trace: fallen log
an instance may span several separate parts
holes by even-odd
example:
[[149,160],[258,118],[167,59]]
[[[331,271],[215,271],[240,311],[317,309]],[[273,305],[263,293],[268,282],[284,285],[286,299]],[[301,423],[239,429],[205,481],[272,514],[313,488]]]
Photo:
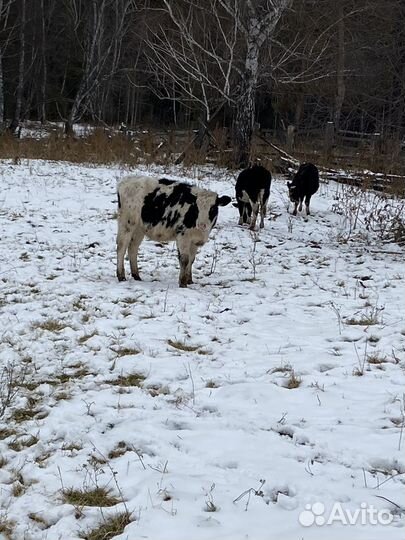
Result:
[[[403,184],[402,191],[405,195],[405,176],[390,174],[371,172],[373,171],[355,171],[339,170],[315,164],[317,166],[321,176],[321,180],[329,180],[344,184],[362,188],[363,187],[381,192],[386,191],[396,183]],[[276,151],[283,165],[276,166],[276,172],[288,176],[300,165],[300,161],[267,139],[261,133],[256,133],[256,136]]]

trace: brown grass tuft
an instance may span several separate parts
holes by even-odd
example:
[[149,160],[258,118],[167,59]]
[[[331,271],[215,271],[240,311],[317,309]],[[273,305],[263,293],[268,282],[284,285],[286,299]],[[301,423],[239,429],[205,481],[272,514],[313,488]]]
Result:
[[87,490],[85,489],[78,489],[70,488],[64,489],[62,493],[64,501],[69,504],[81,507],[83,506],[110,507],[118,504],[123,501],[111,495],[108,489],[100,487],[95,487],[97,488]]
[[87,532],[82,538],[85,540],[110,540],[115,537],[123,533],[126,526],[133,521],[129,512],[127,511],[116,515],[109,518],[104,519],[103,523],[98,527],[92,530]]
[[183,341],[174,340],[168,339],[167,342],[170,346],[184,352],[194,352],[201,348],[200,347],[199,345],[194,346],[192,345],[188,345]]

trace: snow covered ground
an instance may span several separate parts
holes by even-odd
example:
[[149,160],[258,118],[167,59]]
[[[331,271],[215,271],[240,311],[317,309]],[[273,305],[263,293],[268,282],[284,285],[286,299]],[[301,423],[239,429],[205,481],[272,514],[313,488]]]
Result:
[[[310,219],[288,215],[285,180],[274,179],[270,199],[271,213],[264,230],[255,235],[237,225],[237,210],[231,206],[222,209],[210,240],[197,256],[194,268],[195,285],[179,290],[176,251],[173,244],[163,245],[145,240],[140,249],[140,271],[144,281],[118,283],[115,276],[116,180],[127,172],[118,169],[32,161],[17,165],[2,161],[0,168],[0,384],[0,537],[31,540],[81,539],[118,512],[130,511],[133,520],[117,538],[161,540],[226,540],[399,539],[404,537],[405,438],[404,423],[405,314],[404,253],[396,244],[386,245],[357,228],[347,241],[347,219],[332,210],[342,186],[323,184],[313,199]],[[234,176],[215,169],[164,169],[155,167],[143,171],[184,179],[233,196]],[[88,492],[97,487],[109,489],[119,501],[114,507],[102,508],[65,502],[70,487]],[[373,524],[371,509],[380,510],[378,521],[389,524]],[[351,514],[355,524],[345,525]]]

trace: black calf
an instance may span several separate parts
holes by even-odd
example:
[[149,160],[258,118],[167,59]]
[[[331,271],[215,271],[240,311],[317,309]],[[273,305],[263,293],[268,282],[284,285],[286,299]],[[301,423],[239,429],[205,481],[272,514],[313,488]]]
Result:
[[319,175],[317,167],[310,163],[302,163],[300,166],[292,181],[287,183],[290,201],[295,204],[293,212],[293,216],[297,214],[297,206],[300,212],[302,209],[302,203],[305,198],[306,214],[310,216],[310,212],[309,208],[311,196],[316,193],[319,187]]
[[266,206],[270,194],[271,174],[266,168],[260,165],[254,165],[240,172],[235,187],[237,203],[233,205],[238,207],[240,216],[239,221],[239,225],[250,223],[250,229],[254,231],[258,214],[260,211],[260,228],[264,228],[264,218],[266,214]]

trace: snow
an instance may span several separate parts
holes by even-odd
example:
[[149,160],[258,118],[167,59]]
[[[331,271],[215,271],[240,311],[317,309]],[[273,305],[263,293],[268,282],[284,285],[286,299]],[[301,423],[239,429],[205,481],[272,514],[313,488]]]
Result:
[[[324,182],[311,202],[311,217],[288,215],[285,180],[274,178],[270,199],[271,210],[263,231],[253,234],[237,224],[237,210],[231,206],[221,208],[217,226],[194,264],[194,286],[179,290],[176,247],[145,240],[140,249],[140,271],[143,281],[115,281],[116,181],[127,172],[117,167],[101,167],[29,160],[18,165],[1,162],[0,223],[0,274],[1,366],[13,366],[21,387],[0,421],[0,518],[12,524],[14,539],[76,539],[126,506],[134,519],[116,539],[187,540],[297,540],[341,540],[346,533],[353,539],[404,538],[404,520],[397,506],[404,508],[405,459],[404,454],[404,251],[360,229],[345,236],[346,219],[332,210],[338,185]],[[321,502],[328,510],[336,503],[353,512],[364,504],[390,511],[391,524],[322,525],[301,526],[298,518],[308,505]],[[235,176],[217,168],[193,169],[148,167],[140,171],[178,178],[233,196]],[[88,489],[106,485],[122,502],[115,508],[84,507],[79,510],[63,500],[64,488]],[[137,386],[119,386],[118,377],[139,372],[145,379]],[[297,387],[289,387],[294,374]],[[28,418],[16,414],[28,410]]]

